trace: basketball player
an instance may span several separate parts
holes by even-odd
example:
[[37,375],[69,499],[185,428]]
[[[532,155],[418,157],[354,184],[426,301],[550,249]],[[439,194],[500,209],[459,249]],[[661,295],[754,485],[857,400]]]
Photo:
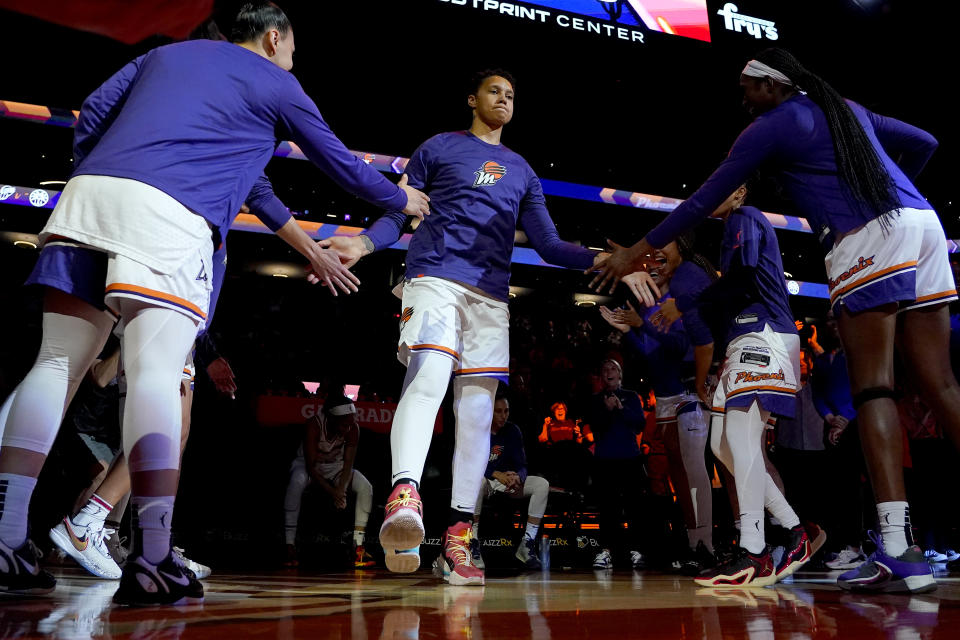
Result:
[[[538,254],[550,263],[587,269],[594,263],[597,253],[560,240],[547,211],[539,180],[524,159],[500,143],[503,127],[513,118],[515,85],[509,73],[491,69],[476,75],[466,100],[474,115],[470,130],[439,134],[417,148],[405,170],[411,184],[429,192],[434,212],[418,226],[407,252],[398,358],[408,367],[391,435],[393,486],[380,536],[389,569],[406,573],[419,567],[418,546],[424,535],[419,485],[435,418],[453,373],[456,444],[453,466],[453,494],[441,561],[445,579],[452,584],[483,584],[484,573],[470,562],[470,524],[487,461],[495,391],[499,381],[508,377],[508,285],[515,230],[522,226]],[[320,244],[336,249],[348,266],[371,252],[391,246],[399,238],[406,217],[398,211],[381,216],[362,236],[330,238]]]
[[841,575],[837,583],[844,588],[871,591],[917,593],[936,588],[929,564],[913,541],[903,480],[901,432],[893,396],[893,357],[895,333],[911,374],[940,424],[956,446],[960,446],[960,390],[949,364],[949,302],[958,298],[947,258],[945,237],[938,216],[912,183],[938,145],[932,135],[904,122],[872,113],[854,102],[845,100],[827,83],[782,49],[767,49],[748,63],[739,77],[746,107],[756,117],[735,142],[728,156],[704,185],[645,238],[628,249],[617,247],[594,282],[603,286],[634,270],[650,251],[708,215],[758,167],[774,174],[816,233],[832,234],[833,246],[825,258],[831,298],[846,356],[862,442],[876,499],[882,542],[876,553],[857,569]]
[[365,531],[372,504],[372,485],[362,473],[353,468],[359,440],[359,428],[356,408],[353,402],[341,393],[325,399],[321,413],[308,420],[305,437],[291,466],[284,505],[285,521],[285,536],[288,558],[287,566],[296,566],[295,542],[303,492],[309,483],[315,483],[330,495],[337,509],[347,508],[347,490],[355,494],[354,567],[359,568],[373,566],[373,559],[364,551]]
[[[741,521],[740,553],[695,578],[700,586],[766,586],[793,573],[813,555],[807,533],[766,468],[762,444],[770,415],[793,417],[796,408],[795,395],[799,385],[799,339],[790,309],[778,242],[772,226],[757,208],[743,206],[747,187],[741,186],[713,214],[725,222],[721,260],[722,278],[696,295],[682,295],[664,300],[651,322],[664,325],[674,322],[691,309],[709,310],[723,317],[727,328],[725,357],[712,403],[713,421],[711,444],[714,453],[735,478]],[[764,513],[765,507],[791,533],[783,555],[775,567],[764,534]]]
[[[175,387],[190,348],[208,313],[211,255],[272,154],[278,134],[294,140],[315,163],[343,187],[381,207],[422,215],[427,212],[427,198],[404,183],[398,187],[350,153],[328,128],[291,73],[294,38],[288,18],[271,2],[250,2],[239,10],[229,42],[198,40],[157,47],[128,64],[85,100],[74,135],[75,170],[41,236],[44,246],[29,282],[45,284],[44,333],[36,365],[7,400],[0,466],[0,590],[21,593],[46,593],[56,586],[51,574],[40,571],[27,539],[26,524],[29,499],[67,403],[77,383],[101,349],[117,315],[123,324],[122,356],[128,381],[123,439],[130,472],[135,515],[134,552],[126,564],[114,601],[121,604],[169,604],[203,598],[202,586],[183,572],[170,553],[170,523],[179,476],[180,404]],[[357,279],[323,251],[289,218],[274,230],[307,257],[316,276],[332,290],[355,291]]]

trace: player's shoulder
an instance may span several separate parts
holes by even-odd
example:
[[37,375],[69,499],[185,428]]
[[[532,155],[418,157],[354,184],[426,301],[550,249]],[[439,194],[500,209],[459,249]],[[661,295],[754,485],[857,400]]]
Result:
[[759,226],[765,228],[771,227],[770,223],[762,211],[755,207],[746,205],[740,207],[731,214],[731,216],[737,215],[753,222]]

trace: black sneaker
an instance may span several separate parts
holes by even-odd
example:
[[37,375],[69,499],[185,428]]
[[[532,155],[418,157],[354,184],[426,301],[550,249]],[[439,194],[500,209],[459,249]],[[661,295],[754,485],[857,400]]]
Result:
[[813,554],[811,543],[805,529],[801,524],[787,531],[788,535],[784,540],[784,553],[774,570],[778,581],[792,574],[809,560]]
[[485,569],[485,564],[481,554],[481,546],[480,541],[473,536],[470,541],[470,550],[474,566],[482,570]]
[[203,586],[195,577],[176,561],[175,557],[171,551],[161,563],[154,565],[147,561],[142,555],[130,556],[125,564],[119,586],[113,598],[114,604],[132,606],[144,606],[182,604],[202,601],[204,594]]
[[711,569],[707,569],[693,579],[697,584],[704,587],[751,586],[766,586],[774,584],[777,578],[775,573],[769,545],[759,554],[755,555],[740,547],[737,555]]
[[535,539],[525,536],[519,545],[515,557],[523,564],[526,569],[533,570],[538,570],[542,568],[541,563],[538,557],[538,551]]
[[0,592],[27,595],[41,595],[51,593],[56,585],[56,580],[52,575],[39,567],[37,550],[31,540],[27,539],[19,548],[13,550],[0,540]]
[[679,570],[682,575],[693,577],[698,575],[705,570],[710,569],[716,566],[717,560],[712,552],[710,552],[702,541],[698,541],[696,549],[690,550],[688,555],[681,560]]

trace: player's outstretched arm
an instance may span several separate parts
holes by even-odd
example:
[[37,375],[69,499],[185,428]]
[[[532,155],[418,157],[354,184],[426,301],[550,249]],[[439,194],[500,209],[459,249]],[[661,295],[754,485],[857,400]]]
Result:
[[313,241],[299,225],[292,218],[275,233],[309,261],[308,274],[308,280],[313,284],[320,283],[325,285],[334,296],[338,295],[337,288],[347,294],[358,291],[359,279],[342,264],[336,252],[328,251]]

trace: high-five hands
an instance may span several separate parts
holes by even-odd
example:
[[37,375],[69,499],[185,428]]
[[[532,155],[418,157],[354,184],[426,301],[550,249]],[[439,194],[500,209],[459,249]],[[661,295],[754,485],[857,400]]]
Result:
[[611,251],[609,257],[600,260],[584,273],[596,273],[589,286],[597,292],[601,292],[608,286],[608,293],[612,293],[617,285],[624,276],[633,272],[643,270],[647,264],[654,264],[653,249],[644,239],[630,247],[624,247],[608,239]]

